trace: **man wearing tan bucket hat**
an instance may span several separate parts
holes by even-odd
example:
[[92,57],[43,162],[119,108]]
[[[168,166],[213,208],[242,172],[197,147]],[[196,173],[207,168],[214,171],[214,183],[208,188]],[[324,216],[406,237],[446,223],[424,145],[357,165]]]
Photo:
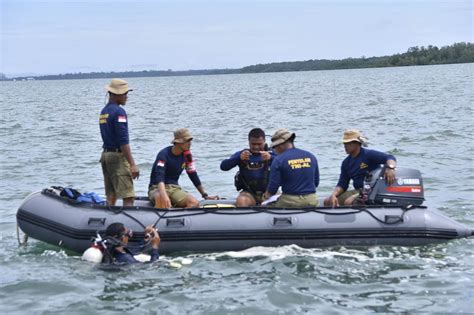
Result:
[[175,131],[173,140],[170,142],[174,145],[165,148],[160,151],[157,156],[151,171],[148,195],[150,200],[154,204],[156,208],[167,208],[176,207],[185,208],[198,207],[199,203],[196,198],[182,189],[179,185],[178,180],[183,170],[185,169],[189,177],[204,199],[218,199],[218,196],[209,196],[202,185],[196,170],[190,149],[193,138],[187,128],[180,128]]
[[133,184],[133,179],[138,179],[139,175],[139,170],[133,158],[129,142],[128,121],[126,112],[122,106],[126,105],[128,92],[132,91],[128,86],[126,81],[119,79],[112,79],[109,85],[105,86],[108,92],[109,98],[107,105],[101,110],[99,121],[100,129],[103,142],[103,151],[101,157],[101,164],[104,177],[105,191],[109,205],[115,205],[117,198],[123,198],[123,206],[133,206],[135,196]]
[[[363,185],[364,179],[367,174],[376,168],[381,164],[386,164],[386,169],[384,175],[386,182],[390,185],[394,182],[395,178],[396,158],[392,155],[377,151],[363,148],[367,143],[367,139],[363,136],[359,130],[353,129],[349,129],[344,132],[342,142],[344,145],[345,150],[348,155],[342,162],[339,180],[332,194],[323,201],[326,206],[352,205],[359,196],[359,192]],[[347,190],[352,178],[354,190]]]
[[266,199],[277,193],[279,187],[281,186],[282,190],[282,194],[275,203],[270,205],[276,207],[299,207],[318,206],[318,201],[316,193],[316,189],[319,184],[319,169],[316,157],[311,153],[307,151],[299,149],[294,146],[295,133],[291,133],[286,129],[279,129],[273,134],[271,146],[277,154],[271,166],[270,178],[267,190],[264,195]]

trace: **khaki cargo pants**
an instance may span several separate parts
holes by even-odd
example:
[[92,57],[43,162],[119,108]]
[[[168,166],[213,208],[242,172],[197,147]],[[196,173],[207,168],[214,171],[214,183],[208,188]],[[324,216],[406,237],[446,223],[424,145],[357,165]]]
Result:
[[100,160],[104,178],[105,192],[107,196],[114,195],[118,198],[128,198],[135,197],[132,175],[131,174],[130,165],[123,154],[120,152],[103,152]]
[[318,206],[319,202],[316,193],[311,194],[303,195],[294,195],[282,194],[276,202],[270,205],[272,207],[293,208],[304,207],[314,207]]

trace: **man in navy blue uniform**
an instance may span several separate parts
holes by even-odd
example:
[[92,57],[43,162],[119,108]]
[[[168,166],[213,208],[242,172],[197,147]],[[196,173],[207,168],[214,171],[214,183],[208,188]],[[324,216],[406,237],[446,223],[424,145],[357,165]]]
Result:
[[294,143],[295,133],[291,133],[286,129],[279,129],[273,134],[271,146],[277,155],[272,163],[269,183],[265,195],[266,200],[277,192],[280,185],[282,189],[282,194],[272,206],[279,207],[299,207],[318,206],[318,201],[316,193],[316,188],[319,184],[319,169],[316,157],[311,153],[307,151],[295,148]]
[[103,151],[100,159],[104,177],[105,191],[109,205],[115,205],[117,198],[123,198],[123,206],[133,206],[135,195],[133,185],[133,179],[138,179],[139,175],[139,170],[133,158],[129,142],[128,123],[127,115],[123,107],[126,104],[128,92],[132,91],[128,86],[126,81],[119,79],[112,79],[111,83],[105,87],[109,95],[109,99],[107,105],[101,110],[99,121],[100,129],[103,142]]
[[254,128],[248,133],[249,148],[235,152],[231,157],[222,161],[220,167],[222,171],[227,171],[237,166],[239,167],[239,171],[236,177],[236,186],[237,190],[241,190],[236,200],[236,205],[239,207],[253,206],[258,205],[263,201],[263,195],[267,187],[270,170],[270,166],[273,160],[274,154],[266,149],[265,134],[263,130],[259,128]]
[[[341,205],[352,205],[359,195],[359,191],[363,186],[364,179],[367,174],[378,167],[382,164],[386,164],[386,169],[384,175],[387,184],[392,185],[395,179],[396,158],[392,155],[373,150],[366,149],[361,146],[367,146],[367,139],[363,136],[359,130],[353,129],[345,130],[342,141],[348,155],[342,162],[339,180],[332,194],[324,200],[325,206],[330,206],[335,207]],[[347,190],[351,179],[353,183],[354,190]]]
[[163,149],[158,153],[151,172],[148,194],[149,198],[154,204],[156,208],[165,208],[176,207],[185,208],[196,207],[200,204],[196,198],[182,189],[179,185],[178,180],[184,169],[194,185],[198,190],[204,199],[217,199],[217,196],[210,196],[206,193],[197,173],[190,149],[193,138],[187,128],[181,128],[174,131],[174,138],[171,143],[174,144]]

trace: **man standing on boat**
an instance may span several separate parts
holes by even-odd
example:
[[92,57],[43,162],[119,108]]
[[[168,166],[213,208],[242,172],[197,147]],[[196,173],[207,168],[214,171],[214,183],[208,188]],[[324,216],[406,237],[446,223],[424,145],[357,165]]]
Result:
[[101,110],[99,121],[100,129],[103,142],[103,151],[100,159],[104,177],[105,189],[108,205],[115,205],[117,198],[123,198],[123,206],[133,206],[135,196],[133,184],[133,179],[138,179],[139,175],[139,170],[133,158],[129,142],[128,125],[128,121],[126,112],[122,106],[126,105],[128,92],[132,91],[128,86],[126,81],[119,79],[112,79],[111,83],[105,87],[109,95],[109,99],[107,105]]
[[[396,158],[392,155],[377,151],[363,148],[363,146],[367,146],[367,139],[363,136],[359,130],[353,129],[345,130],[342,141],[345,150],[348,155],[343,161],[341,167],[341,171],[338,183],[331,195],[325,199],[324,204],[326,206],[336,207],[340,205],[352,205],[359,195],[359,191],[363,188],[364,179],[367,174],[375,169],[381,164],[385,164],[386,167],[384,177],[388,185],[392,185],[395,179]],[[351,179],[353,183],[354,190],[347,190]]]
[[272,151],[268,151],[265,141],[265,134],[263,130],[259,128],[254,128],[248,133],[249,148],[235,152],[231,157],[222,161],[220,167],[222,171],[227,171],[239,165],[239,171],[236,175],[235,179],[235,183],[237,190],[241,190],[236,200],[236,206],[241,207],[260,205],[263,200],[263,195],[267,187],[270,170],[270,166],[273,160],[274,155]]
[[209,199],[214,200],[219,198],[216,196],[209,196],[202,185],[196,170],[193,158],[190,149],[193,138],[187,128],[181,128],[174,131],[174,139],[170,142],[174,144],[163,149],[158,153],[151,172],[148,196],[154,204],[156,208],[169,208],[174,207],[187,208],[196,207],[200,204],[195,197],[185,191],[179,186],[178,181],[179,177],[185,168],[189,177],[204,199]]
[[270,177],[268,186],[264,196],[267,199],[276,194],[280,185],[282,188],[282,194],[272,206],[279,207],[299,207],[318,206],[318,201],[316,193],[316,188],[319,184],[319,171],[317,159],[313,154],[307,151],[295,148],[294,143],[295,133],[291,133],[286,129],[279,129],[273,134],[271,146],[277,155],[272,163]]

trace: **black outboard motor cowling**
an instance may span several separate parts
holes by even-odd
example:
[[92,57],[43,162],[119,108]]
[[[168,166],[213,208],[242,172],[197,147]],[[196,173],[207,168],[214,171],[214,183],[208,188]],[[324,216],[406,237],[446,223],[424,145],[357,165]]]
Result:
[[396,178],[394,183],[388,187],[383,177],[385,170],[385,166],[381,165],[380,167],[374,170],[367,175],[364,181],[364,187],[362,190],[362,195],[366,194],[366,204],[379,204],[403,206],[412,205],[421,205],[424,200],[424,192],[422,176],[419,170],[397,167],[395,171]]

